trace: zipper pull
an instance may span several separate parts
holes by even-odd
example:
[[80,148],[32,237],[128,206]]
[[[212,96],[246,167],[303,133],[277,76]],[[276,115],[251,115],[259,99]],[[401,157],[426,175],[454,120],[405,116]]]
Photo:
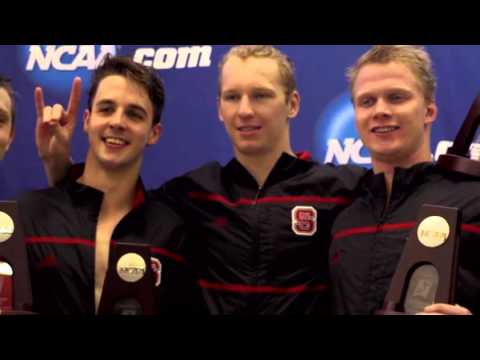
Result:
[[260,193],[262,190],[262,186],[259,187],[253,202],[252,206],[255,206],[257,203]]

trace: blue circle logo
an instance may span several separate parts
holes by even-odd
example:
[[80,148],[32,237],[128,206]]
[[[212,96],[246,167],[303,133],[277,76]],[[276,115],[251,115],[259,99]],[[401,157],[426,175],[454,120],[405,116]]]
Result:
[[314,133],[314,156],[316,160],[323,163],[346,164],[355,164],[365,166],[371,164],[371,160],[359,137],[358,133],[355,126],[355,118],[353,104],[352,106],[350,93],[348,91],[341,94],[329,103],[317,121]]
[[26,75],[35,85],[39,85],[50,91],[57,93],[62,93],[69,92],[74,77],[80,76],[87,89],[90,83],[90,72],[96,68],[107,54],[116,55],[117,50],[115,45],[23,45],[18,47],[18,58],[21,68],[25,69]]

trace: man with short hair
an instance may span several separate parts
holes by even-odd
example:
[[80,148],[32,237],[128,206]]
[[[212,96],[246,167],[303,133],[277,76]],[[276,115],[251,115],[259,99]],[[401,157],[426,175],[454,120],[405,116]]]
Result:
[[188,243],[192,246],[192,260],[200,276],[199,282],[211,314],[330,314],[330,289],[327,258],[332,223],[337,213],[349,203],[358,179],[363,172],[359,169],[319,165],[311,160],[308,153],[294,153],[290,141],[290,124],[299,112],[300,96],[296,87],[294,67],[290,59],[276,48],[262,45],[236,46],[226,54],[220,64],[218,106],[219,116],[231,141],[235,157],[225,166],[213,162],[166,183],[154,196],[170,199],[169,203],[189,223],[194,235]]
[[[183,222],[168,208],[150,201],[139,176],[145,149],[158,141],[162,132],[161,117],[164,105],[165,91],[162,82],[152,70],[127,58],[119,57],[107,57],[95,71],[89,93],[88,108],[84,114],[83,128],[89,139],[89,147],[85,164],[72,167],[64,180],[54,188],[26,193],[19,201],[25,232],[32,282],[34,310],[42,314],[84,315],[97,313],[108,267],[112,265],[112,248],[119,242],[151,244],[152,265],[156,271],[157,311],[191,311],[194,288],[182,276],[183,259],[176,252],[183,239]],[[68,148],[81,95],[81,80],[77,77],[73,83],[68,107],[65,111],[61,105],[45,106],[41,87],[34,90],[37,112],[37,146],[42,157],[42,152]],[[179,278],[184,279],[179,283],[175,283]]]
[[480,182],[475,178],[445,171],[437,167],[432,161],[430,146],[431,129],[438,112],[435,100],[436,82],[429,55],[423,47],[404,45],[376,45],[366,52],[348,72],[357,128],[363,143],[371,153],[373,169],[367,173],[361,181],[358,198],[338,216],[332,229],[333,237],[330,253],[330,269],[332,274],[334,306],[336,314],[371,314],[381,309],[406,240],[415,223],[418,212],[423,204],[441,205],[461,209],[463,214],[459,252],[459,267],[456,303],[463,305],[434,304],[423,311],[429,314],[435,313],[459,315],[480,311],[480,270],[476,256],[480,250]]
[[15,132],[15,99],[13,89],[10,81],[0,75],[0,160],[4,158],[14,138]]
[[[163,204],[167,204],[183,218],[190,230],[190,235],[183,248],[184,254],[197,271],[206,304],[211,314],[330,314],[330,286],[328,272],[328,253],[331,226],[337,213],[351,202],[351,197],[363,170],[346,166],[320,165],[312,161],[307,153],[294,153],[290,141],[290,122],[297,116],[300,106],[300,96],[296,87],[294,65],[287,56],[271,45],[234,46],[225,56],[220,64],[218,107],[219,116],[232,143],[235,157],[225,167],[214,161],[168,182],[152,194],[152,198]],[[53,161],[45,166],[52,180],[62,178],[62,161],[56,162],[55,158],[62,158],[64,163],[68,162],[68,152],[60,156],[54,151],[46,151],[44,155]]]

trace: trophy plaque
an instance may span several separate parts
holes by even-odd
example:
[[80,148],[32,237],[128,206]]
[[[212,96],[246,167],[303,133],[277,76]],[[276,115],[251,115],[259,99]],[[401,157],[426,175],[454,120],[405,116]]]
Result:
[[153,315],[155,312],[155,283],[153,271],[150,258],[150,246],[145,244],[125,243],[117,243],[112,249],[113,253],[111,259],[111,263],[108,267],[98,310],[98,315]]
[[16,314],[29,313],[32,307],[32,297],[27,255],[23,232],[18,213],[17,203],[13,201],[0,201],[0,314]]
[[416,225],[408,237],[401,257],[384,302],[384,308],[375,313],[379,315],[410,315],[423,311],[424,307],[435,303],[450,303],[454,302],[457,268],[458,246],[460,233],[461,213],[460,209],[431,205],[423,205],[420,210]]
[[480,95],[478,95],[474,101],[462,126],[452,146],[448,149],[447,154],[440,156],[437,163],[442,168],[446,170],[462,173],[477,177],[480,177],[480,161],[469,158],[469,152],[477,130],[480,123]]

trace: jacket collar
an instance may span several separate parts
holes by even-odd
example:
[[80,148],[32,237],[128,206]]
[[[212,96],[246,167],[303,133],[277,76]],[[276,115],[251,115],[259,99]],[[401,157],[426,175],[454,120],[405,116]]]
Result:
[[[100,207],[103,199],[103,192],[87,185],[79,183],[78,179],[83,175],[85,164],[75,164],[70,168],[66,177],[58,186],[68,193],[74,202],[78,204],[90,204],[94,207]],[[147,195],[143,182],[139,176],[135,190],[135,195],[132,206],[132,209],[139,207],[145,202]]]
[[[409,168],[395,167],[392,187],[393,193],[401,192],[399,193],[410,192],[423,182],[427,181],[428,175],[439,171],[433,162],[422,162],[424,163],[419,163]],[[385,193],[386,191],[386,187],[384,173],[374,174],[373,170],[369,170],[362,179],[360,183],[360,188],[369,193],[373,196]]]
[[[307,152],[301,152],[293,156],[286,153],[283,153],[278,160],[267,178],[264,187],[270,186],[289,178],[300,171],[300,169],[306,169],[312,166],[313,163],[311,159],[311,155]],[[241,163],[234,157],[225,167],[224,170],[229,179],[234,179],[234,181],[248,187],[257,188],[258,185],[255,179]]]

